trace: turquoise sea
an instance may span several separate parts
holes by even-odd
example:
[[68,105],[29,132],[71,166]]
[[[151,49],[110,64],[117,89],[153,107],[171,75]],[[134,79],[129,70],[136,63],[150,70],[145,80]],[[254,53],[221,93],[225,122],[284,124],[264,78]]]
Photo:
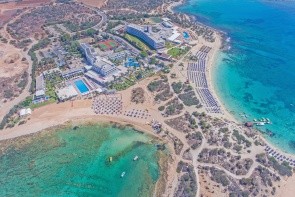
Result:
[[[163,152],[159,152],[149,136],[137,132],[130,128],[115,128],[109,125],[93,125],[91,126],[81,126],[74,130],[72,127],[60,129],[56,131],[41,133],[13,141],[9,146],[5,153],[0,155],[0,196],[89,196],[120,196],[124,197],[141,196],[152,196],[156,182],[160,176],[158,161]],[[139,156],[138,161],[132,161],[135,155]],[[110,164],[107,160],[111,155],[113,160]],[[122,179],[121,174],[124,170],[126,173]]]
[[199,21],[203,23],[221,30],[227,32],[231,40],[230,42],[231,50],[221,53],[219,57],[218,67],[215,73],[215,86],[221,99],[225,106],[230,111],[241,121],[246,121],[238,114],[245,113],[249,116],[248,120],[252,120],[255,118],[269,118],[273,124],[264,127],[260,127],[261,130],[270,130],[276,135],[272,137],[267,137],[271,143],[290,153],[295,153],[295,1],[243,0],[188,0],[185,4],[177,8],[176,11],[195,15]]

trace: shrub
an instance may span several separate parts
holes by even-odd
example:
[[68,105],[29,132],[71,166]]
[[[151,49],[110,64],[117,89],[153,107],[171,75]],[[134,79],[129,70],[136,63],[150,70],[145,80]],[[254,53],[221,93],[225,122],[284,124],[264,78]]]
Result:
[[150,83],[149,83],[147,87],[148,87],[148,90],[152,92],[156,91],[159,86],[161,82],[162,81],[154,81]]
[[163,111],[165,108],[164,106],[160,106],[158,109],[159,111]]
[[179,99],[181,99],[183,101],[184,105],[188,106],[197,105],[199,104],[199,101],[195,95],[196,94],[192,91],[190,92],[189,92],[182,94],[179,95]]
[[181,93],[183,84],[181,83],[183,82],[174,83],[176,82],[172,83],[172,87],[175,93],[177,94]]

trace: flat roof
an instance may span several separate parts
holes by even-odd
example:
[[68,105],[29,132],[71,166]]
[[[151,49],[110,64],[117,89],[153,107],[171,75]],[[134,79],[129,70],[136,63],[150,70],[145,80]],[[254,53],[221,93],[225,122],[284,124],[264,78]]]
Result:
[[35,94],[36,97],[40,96],[44,96],[45,95],[45,91],[43,90],[37,90]]
[[173,41],[178,38],[181,34],[177,32],[173,32],[173,36],[172,34],[168,39],[169,41]]
[[40,90],[44,90],[45,88],[45,84],[43,75],[42,74],[36,77],[36,91]]
[[[142,26],[134,24],[129,24],[128,26],[138,30],[139,31],[140,31],[148,36],[156,42],[159,43],[164,41],[160,39],[164,39],[172,35],[172,30],[173,29],[163,28],[160,26],[154,25],[152,26]],[[158,32],[154,32],[152,31],[152,27],[160,28]],[[147,31],[144,29],[148,27],[150,29]],[[169,32],[170,30],[171,32]]]

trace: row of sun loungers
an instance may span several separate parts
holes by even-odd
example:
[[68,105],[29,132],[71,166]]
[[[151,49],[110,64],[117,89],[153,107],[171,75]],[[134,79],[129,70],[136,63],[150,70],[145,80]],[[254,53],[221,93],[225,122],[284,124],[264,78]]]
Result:
[[92,108],[96,114],[114,114],[118,115],[122,113],[122,106],[123,102],[122,102],[121,98],[115,97],[109,97],[107,98],[95,98],[93,102]]
[[147,110],[143,110],[131,109],[133,110],[125,111],[124,114],[126,116],[135,118],[146,119],[151,116],[148,112]]
[[196,57],[199,59],[201,59],[205,60],[207,56],[207,53],[201,52],[199,50],[196,54]]
[[205,73],[196,72],[192,72],[188,71],[188,77],[189,81],[190,81],[196,84],[197,87],[204,88],[208,88],[208,86]]
[[203,104],[204,104],[207,111],[207,112],[212,113],[221,113],[221,111],[220,107],[218,103],[215,99],[211,93],[208,88],[203,88],[205,89],[199,88],[197,88],[197,92],[200,97],[201,100]]
[[189,81],[190,81],[195,84],[197,88],[197,92],[203,105],[204,105],[207,112],[212,113],[222,113],[219,105],[209,90],[206,75],[206,58],[211,49],[210,47],[206,46],[202,46],[200,50],[198,51],[196,55],[198,58],[197,62],[192,63],[188,63],[187,73]]
[[282,162],[285,161],[289,163],[289,165],[294,166],[295,166],[295,159],[290,158],[283,155],[275,151],[275,150],[268,146],[266,146],[265,150],[269,156],[271,156],[277,159],[277,160]]
[[211,48],[211,47],[203,45],[200,49],[199,51],[201,52],[208,53],[210,52]]
[[196,62],[192,63],[188,63],[188,70],[191,71],[205,72],[207,70],[205,70],[206,68],[205,67],[206,61],[202,59],[200,60],[199,60]]
[[196,53],[196,57],[200,60],[201,59],[205,60],[207,56],[211,49],[210,47],[206,46],[202,46],[200,50]]

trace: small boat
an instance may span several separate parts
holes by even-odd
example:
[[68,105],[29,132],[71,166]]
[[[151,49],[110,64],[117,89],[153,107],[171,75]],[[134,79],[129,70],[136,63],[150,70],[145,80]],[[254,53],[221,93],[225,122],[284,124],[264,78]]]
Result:
[[266,124],[263,122],[260,122],[256,123],[256,126],[264,126]]
[[252,121],[257,122],[257,120],[255,119]]
[[112,162],[112,157],[109,157],[109,162]]
[[133,158],[133,162],[134,161],[138,160],[139,157],[137,155]]
[[122,172],[121,177],[122,178],[125,176],[126,172],[124,172],[126,171]]

